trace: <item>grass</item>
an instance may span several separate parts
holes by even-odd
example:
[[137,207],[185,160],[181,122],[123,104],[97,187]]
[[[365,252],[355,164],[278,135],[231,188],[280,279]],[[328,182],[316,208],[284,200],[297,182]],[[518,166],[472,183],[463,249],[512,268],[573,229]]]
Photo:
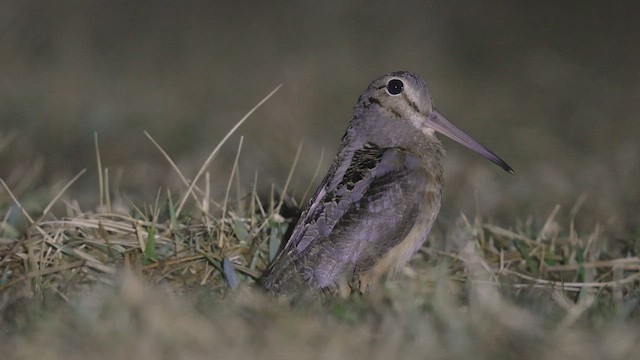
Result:
[[[153,204],[136,204],[121,194],[112,194],[108,169],[102,167],[97,135],[95,141],[99,180],[96,211],[87,211],[65,193],[85,171],[68,181],[37,211],[28,208],[3,179],[0,197],[0,305],[3,317],[0,328],[4,340],[0,350],[3,359],[20,358],[209,358],[213,355],[228,358],[353,358],[381,359],[400,358],[553,358],[628,358],[638,353],[638,315],[640,260],[632,251],[636,238],[614,239],[596,223],[591,232],[579,233],[574,225],[582,203],[581,199],[570,209],[567,224],[557,220],[563,208],[556,206],[538,226],[534,220],[516,224],[496,224],[477,216],[469,218],[462,214],[445,235],[432,234],[429,242],[397,279],[390,279],[372,294],[353,294],[346,299],[303,297],[288,301],[268,297],[253,286],[281,244],[293,220],[283,216],[298,154],[281,193],[258,196],[255,176],[251,191],[243,192],[237,170],[243,139],[239,142],[236,159],[226,184],[224,199],[212,200],[208,166],[234,131],[279,88],[275,89],[231,129],[190,180],[149,133],[145,133],[180,177],[185,188],[159,190]],[[0,151],[12,145],[15,133],[0,138]],[[15,219],[22,217],[24,227]]]

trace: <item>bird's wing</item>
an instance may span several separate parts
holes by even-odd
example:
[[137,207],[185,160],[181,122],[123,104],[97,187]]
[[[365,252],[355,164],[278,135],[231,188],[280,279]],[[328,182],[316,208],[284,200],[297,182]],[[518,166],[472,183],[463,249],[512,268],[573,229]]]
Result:
[[381,163],[386,150],[370,143],[366,143],[360,148],[353,150],[340,151],[333,163],[327,175],[321,184],[303,212],[285,248],[286,252],[297,254],[303,253],[310,244],[320,238],[327,237],[352,204],[360,201],[367,189],[374,180],[374,171]]
[[283,252],[292,260],[304,256],[315,256],[319,262],[324,256],[325,263],[350,264],[366,269],[402,240],[412,227],[417,209],[415,189],[424,189],[425,176],[420,176],[422,168],[417,159],[402,149],[398,148],[381,148],[371,144],[367,144],[354,151],[348,162],[342,161],[343,167],[338,159],[302,215]]

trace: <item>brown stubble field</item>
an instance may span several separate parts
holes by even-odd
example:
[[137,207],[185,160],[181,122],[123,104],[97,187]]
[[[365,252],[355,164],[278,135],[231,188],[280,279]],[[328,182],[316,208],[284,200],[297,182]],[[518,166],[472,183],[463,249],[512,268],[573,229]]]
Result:
[[[637,182],[640,172],[640,98],[638,5],[629,1],[610,5],[458,2],[408,2],[401,7],[352,1],[307,5],[290,2],[265,5],[120,3],[15,1],[4,3],[0,18],[0,261],[0,358],[23,358],[232,358],[451,358],[629,358],[638,352],[640,197]],[[426,77],[440,111],[508,161],[517,173],[511,176],[447,139],[446,184],[442,210],[427,244],[404,271],[374,293],[346,298],[303,298],[290,302],[269,298],[253,287],[296,215],[307,188],[318,184],[335,152],[358,94],[377,75],[402,68]],[[223,143],[223,138],[245,114],[280,84],[284,84]],[[185,185],[201,173],[195,187]],[[211,162],[206,158],[220,145]]]

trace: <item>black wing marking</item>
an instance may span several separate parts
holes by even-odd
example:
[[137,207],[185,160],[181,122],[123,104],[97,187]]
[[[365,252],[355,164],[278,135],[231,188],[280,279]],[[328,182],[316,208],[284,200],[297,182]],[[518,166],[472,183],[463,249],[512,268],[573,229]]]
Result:
[[[367,186],[373,177],[373,172],[380,163],[386,150],[368,142],[362,147],[352,152],[349,160],[336,158],[329,173],[303,213],[285,249],[300,254],[314,241],[319,237],[325,237],[329,235],[337,222],[349,208],[351,204],[358,201],[362,197]],[[350,157],[348,152],[345,157]]]

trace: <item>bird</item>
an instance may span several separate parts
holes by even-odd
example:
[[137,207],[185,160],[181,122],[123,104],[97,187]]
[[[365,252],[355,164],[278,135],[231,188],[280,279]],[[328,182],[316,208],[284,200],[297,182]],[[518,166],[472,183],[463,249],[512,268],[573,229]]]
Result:
[[268,293],[279,295],[293,294],[305,291],[334,291],[348,295],[354,288],[363,293],[380,281],[382,275],[395,275],[424,244],[440,209],[444,182],[443,173],[443,159],[445,152],[436,132],[444,135],[478,153],[508,172],[513,173],[512,168],[498,156],[446,119],[434,106],[432,96],[425,82],[415,73],[397,70],[374,80],[360,96],[353,111],[353,116],[342,138],[340,148],[322,182],[307,203],[287,242],[258,281]]

